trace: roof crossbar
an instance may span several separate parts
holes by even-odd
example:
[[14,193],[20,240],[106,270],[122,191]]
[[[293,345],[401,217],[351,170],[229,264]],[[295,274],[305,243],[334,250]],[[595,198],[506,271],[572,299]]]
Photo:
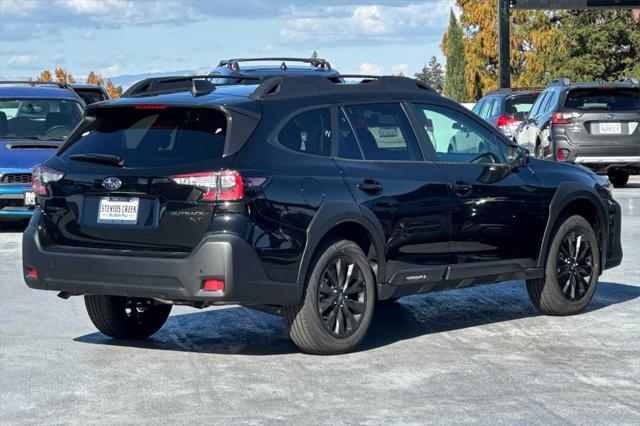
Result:
[[310,58],[288,57],[259,57],[257,58],[237,58],[225,60],[221,60],[218,65],[219,68],[225,66],[232,70],[238,72],[240,69],[239,62],[254,62],[277,61],[282,62],[281,68],[287,68],[286,62],[296,62],[307,63],[314,67],[326,70],[331,70],[331,65],[327,60],[320,58]]

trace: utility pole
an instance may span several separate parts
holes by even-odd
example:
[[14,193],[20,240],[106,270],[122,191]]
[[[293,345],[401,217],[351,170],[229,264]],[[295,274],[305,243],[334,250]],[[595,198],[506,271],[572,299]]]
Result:
[[499,58],[499,88],[510,88],[510,31],[510,0],[497,0],[498,14],[498,22]]

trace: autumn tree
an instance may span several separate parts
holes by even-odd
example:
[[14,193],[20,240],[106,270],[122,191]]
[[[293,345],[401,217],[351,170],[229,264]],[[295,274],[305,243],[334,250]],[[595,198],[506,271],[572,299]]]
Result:
[[465,70],[466,64],[462,30],[452,10],[451,9],[449,26],[447,32],[446,46],[445,50],[446,60],[446,68],[444,86],[444,95],[459,102],[466,102],[468,97],[465,81]]
[[54,72],[56,79],[56,81],[60,83],[67,83],[72,84],[76,82],[74,77],[64,69],[62,68],[56,68],[55,67]]
[[440,93],[442,93],[444,86],[444,72],[441,65],[435,56],[432,56],[427,64],[425,64],[420,72],[414,74],[415,78],[426,83],[435,90]]
[[103,77],[99,74],[95,73],[94,71],[90,71],[90,72],[87,77],[86,82],[88,84],[100,85],[104,85],[104,81]]
[[113,99],[118,98],[122,95],[123,91],[123,87],[114,85],[110,78],[108,79],[106,83],[105,87],[109,95],[109,97]]
[[41,82],[52,82],[53,80],[51,72],[48,70],[43,70],[36,79],[36,81]]

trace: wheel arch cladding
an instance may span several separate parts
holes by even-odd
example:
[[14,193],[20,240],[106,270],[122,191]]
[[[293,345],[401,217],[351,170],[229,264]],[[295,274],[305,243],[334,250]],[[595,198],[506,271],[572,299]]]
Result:
[[585,218],[592,226],[598,239],[601,260],[601,264],[604,265],[607,251],[608,235],[607,216],[606,209],[601,198],[594,189],[580,182],[563,182],[558,187],[553,197],[549,207],[549,215],[543,238],[538,260],[538,266],[544,267],[546,256],[546,252],[552,240],[554,231],[560,224],[560,220],[567,216],[575,215],[579,215]]
[[356,204],[348,202],[329,202],[322,205],[314,217],[307,230],[307,241],[302,258],[298,275],[298,284],[306,286],[306,278],[311,267],[311,261],[321,247],[330,239],[341,238],[353,241],[360,246],[366,255],[375,259],[377,266],[376,277],[384,277],[385,262],[383,229],[375,217],[370,217],[372,213],[360,209]]

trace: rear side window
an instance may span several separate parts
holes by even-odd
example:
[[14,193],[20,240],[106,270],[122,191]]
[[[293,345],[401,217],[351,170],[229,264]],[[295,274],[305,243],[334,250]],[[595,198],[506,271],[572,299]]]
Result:
[[472,113],[473,112],[479,115],[481,109],[485,102],[485,100],[484,99],[477,103],[476,103],[472,109]]
[[404,112],[399,104],[392,103],[388,104],[373,104],[343,107],[366,160],[416,161],[423,159],[415,136]]
[[301,113],[292,118],[280,131],[278,135],[278,140],[279,144],[289,149],[306,154],[322,156],[330,156],[331,152],[331,116],[329,107]]
[[62,159],[75,154],[99,154],[116,155],[124,161],[125,167],[153,167],[167,165],[195,163],[222,157],[225,144],[227,121],[223,113],[210,109],[171,108],[163,110],[135,110],[131,108],[106,108],[97,111],[96,119],[82,135],[65,150],[61,153]]
[[574,89],[568,92],[564,106],[569,109],[605,111],[615,111],[636,110],[640,109],[640,89],[634,88],[586,88],[584,89]]

